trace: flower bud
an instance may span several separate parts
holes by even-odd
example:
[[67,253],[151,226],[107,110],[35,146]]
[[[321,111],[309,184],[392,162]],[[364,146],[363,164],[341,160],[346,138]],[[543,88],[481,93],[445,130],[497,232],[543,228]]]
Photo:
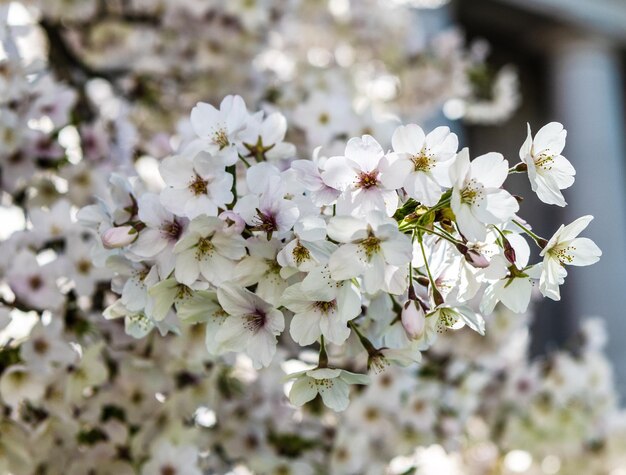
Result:
[[105,248],[112,249],[120,248],[130,244],[136,240],[138,236],[138,233],[135,228],[129,225],[124,225],[126,226],[113,227],[103,232],[101,236],[102,242]]
[[233,234],[240,234],[244,229],[246,224],[240,215],[230,210],[226,210],[221,213],[218,217],[224,221],[226,225],[225,232]]
[[408,336],[413,340],[421,338],[424,334],[426,321],[424,311],[418,300],[408,300],[403,306],[401,314],[401,323]]
[[467,262],[471,265],[476,268],[485,268],[489,266],[489,262],[486,257],[477,251],[473,249],[469,248],[464,244],[458,243],[456,246],[457,250],[464,256]]
[[502,237],[503,242],[504,254],[505,258],[507,259],[509,263],[514,264],[515,264],[516,260],[516,254],[514,249],[508,240],[504,237]]

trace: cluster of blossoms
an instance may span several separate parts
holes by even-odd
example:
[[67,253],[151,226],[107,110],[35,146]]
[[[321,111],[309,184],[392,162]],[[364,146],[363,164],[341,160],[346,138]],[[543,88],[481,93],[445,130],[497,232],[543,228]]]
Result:
[[166,139],[178,121],[201,97],[216,102],[233,90],[243,92],[246,102],[279,108],[294,126],[292,142],[308,152],[321,145],[329,145],[338,137],[359,135],[368,130],[387,130],[390,124],[386,116],[399,114],[407,121],[423,123],[443,109],[450,117],[476,123],[501,122],[509,118],[519,105],[517,74],[509,67],[496,72],[486,61],[487,48],[480,42],[467,46],[462,33],[453,28],[432,35],[427,23],[431,16],[403,2],[370,0],[349,1],[271,0],[248,1],[184,0],[137,0],[104,2],[97,0],[22,0],[48,41],[54,72],[80,90],[88,83],[109,84],[113,95],[127,106],[129,114],[146,143],[141,145],[144,153],[166,155],[170,150]]
[[[532,454],[527,473],[550,473],[556,456],[564,472],[606,473],[623,463],[624,435],[598,328],[588,325],[574,353],[557,353],[544,362],[531,362],[513,335],[527,332],[527,319],[504,310],[525,311],[537,280],[541,294],[558,300],[566,265],[591,265],[601,253],[589,240],[577,237],[591,218],[582,218],[544,240],[518,215],[517,199],[501,188],[508,173],[527,173],[531,187],[545,204],[565,205],[561,190],[573,184],[574,171],[562,155],[566,133],[558,123],[529,134],[512,169],[498,153],[471,160],[445,126],[426,134],[415,124],[393,128],[373,117],[380,105],[418,123],[443,105],[456,115],[482,122],[503,121],[517,105],[515,78],[507,69],[495,78],[484,63],[485,49],[478,45],[466,52],[458,34],[446,32],[429,43],[399,49],[420,12],[385,2],[248,2],[44,0],[0,5],[0,215],[0,473],[94,475],[339,473],[465,473],[504,472],[512,450]],[[239,96],[228,96],[218,108],[200,103],[173,137],[167,130],[207,91],[223,96],[225,87],[245,90],[248,104],[261,104],[262,111],[251,113]],[[543,261],[532,266],[525,236],[538,245]],[[471,331],[446,332],[467,325]]]
[[[80,210],[79,219],[96,231],[100,244],[95,255],[116,273],[113,289],[122,296],[105,310],[105,318],[124,318],[127,333],[140,338],[156,327],[162,333],[179,331],[181,320],[205,327],[207,352],[215,356],[245,352],[257,368],[270,365],[279,343],[297,355],[313,345],[320,349],[316,367],[292,375],[291,402],[300,406],[320,395],[327,406],[339,411],[348,406],[349,385],[367,383],[366,375],[349,373],[329,362],[326,346],[332,344],[340,353],[367,354],[369,367],[379,371],[392,362],[406,365],[420,360],[420,352],[431,345],[436,333],[465,326],[484,334],[484,314],[490,313],[499,302],[518,314],[527,310],[535,280],[544,296],[557,300],[566,274],[565,265],[593,265],[602,253],[590,239],[578,237],[592,219],[589,215],[559,229],[549,240],[540,238],[518,214],[518,200],[502,187],[509,173],[526,171],[533,189],[544,202],[564,205],[561,190],[573,184],[574,169],[561,154],[566,141],[563,126],[552,122],[527,139],[520,151],[520,162],[512,168],[500,153],[488,153],[471,160],[468,149],[458,150],[458,138],[446,127],[439,127],[427,134],[416,124],[397,127],[391,139],[392,149],[386,151],[370,134],[348,140],[343,155],[325,157],[320,150],[312,160],[294,160],[292,146],[284,141],[286,121],[279,113],[249,112],[241,96],[227,96],[218,107],[199,102],[190,115],[195,137],[182,144],[179,153],[163,160],[159,167],[162,187],[147,191],[139,179],[112,178],[110,198]],[[531,264],[526,234],[540,249],[541,262]],[[469,303],[473,299],[480,299],[480,313]]]

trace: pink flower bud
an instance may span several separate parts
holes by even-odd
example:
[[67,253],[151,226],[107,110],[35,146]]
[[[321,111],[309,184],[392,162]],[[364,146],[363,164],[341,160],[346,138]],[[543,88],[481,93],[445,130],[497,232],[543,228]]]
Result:
[[237,234],[241,234],[245,227],[245,221],[236,213],[234,211],[226,210],[221,213],[218,217],[226,223],[226,227],[225,231],[228,233]]
[[138,236],[138,232],[131,225],[127,225],[123,226],[115,227],[110,228],[102,233],[101,237],[104,248],[111,249],[120,248],[130,244],[136,240]]
[[424,310],[417,300],[408,300],[404,305],[401,314],[401,323],[409,338],[413,339],[417,339],[423,336],[426,322]]

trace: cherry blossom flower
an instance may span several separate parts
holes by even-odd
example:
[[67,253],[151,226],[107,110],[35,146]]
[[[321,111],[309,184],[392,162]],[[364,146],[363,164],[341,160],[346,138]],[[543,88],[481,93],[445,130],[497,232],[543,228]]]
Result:
[[450,187],[449,168],[456,154],[458,147],[458,137],[446,127],[438,127],[426,136],[420,127],[414,124],[410,124],[396,128],[392,138],[393,149],[397,158],[390,167],[398,170],[405,178],[402,185],[409,196],[428,206],[434,206],[440,199],[443,187]]
[[322,300],[323,296],[317,296],[313,293],[307,293],[303,291],[302,284],[295,284],[286,289],[282,296],[281,302],[288,309],[295,313],[290,326],[290,333],[293,339],[301,345],[309,345],[318,340],[320,336],[324,336],[327,341],[338,344],[343,344],[351,333],[346,323],[361,314],[361,299],[359,293],[350,282],[345,282],[338,286],[336,297],[330,300]]
[[191,123],[194,131],[200,139],[191,146],[194,151],[203,150],[220,159],[227,166],[233,165],[238,158],[237,142],[241,133],[245,129],[248,117],[246,106],[242,97],[229,95],[222,100],[219,110],[207,103],[198,103],[191,113]]
[[224,230],[225,225],[224,221],[216,217],[199,217],[191,221],[185,234],[174,246],[174,252],[176,256],[175,276],[178,281],[189,286],[197,280],[200,274],[212,284],[218,285],[222,282],[230,279],[235,266],[235,262],[243,257],[246,253],[245,241],[241,236],[226,234]]
[[251,292],[236,285],[225,283],[218,289],[217,293],[219,304],[230,315],[222,324],[216,335],[216,339],[220,346],[221,351],[240,351],[244,348],[246,353],[253,360],[255,368],[258,368],[269,365],[276,350],[276,338],[284,329],[284,316],[281,312]]
[[370,381],[367,375],[352,373],[341,369],[331,368],[317,368],[289,375],[289,379],[296,379],[293,384],[289,393],[289,398],[291,403],[297,406],[301,406],[312,400],[319,394],[326,406],[337,412],[345,410],[349,404],[349,388],[351,384],[366,384]]
[[363,216],[370,212],[377,210],[385,210],[389,217],[397,210],[398,196],[395,190],[401,187],[406,177],[403,171],[390,166],[389,159],[378,142],[372,136],[365,135],[360,138],[353,138],[349,140],[345,150],[345,155],[328,158],[321,176],[325,183],[333,188],[341,190],[342,194],[337,201],[337,213],[342,215],[349,214]]
[[362,276],[365,290],[370,293],[389,287],[388,277],[394,266],[403,266],[411,260],[412,246],[409,238],[399,232],[394,220],[388,218],[380,211],[370,212],[366,219],[361,219],[345,216],[338,216],[331,219],[328,226],[328,236],[342,244],[331,256],[329,262],[329,267],[332,278],[339,281]]
[[167,186],[161,193],[160,198],[164,207],[172,213],[192,219],[202,214],[213,216],[218,216],[218,208],[223,208],[234,199],[231,190],[233,179],[233,175],[225,173],[223,166],[218,165],[218,158],[201,151],[194,156],[185,155],[169,157],[161,163],[160,172]]
[[526,164],[530,183],[532,188],[542,202],[562,206],[567,205],[560,190],[571,187],[574,182],[575,170],[568,160],[561,155],[565,146],[566,132],[561,123],[553,122],[541,128],[533,138],[529,124],[527,138],[519,152],[520,159]]
[[478,157],[470,162],[468,149],[463,149],[458,155],[450,170],[450,175],[454,185],[451,198],[451,206],[457,220],[461,232],[468,239],[474,241],[484,241],[486,237],[486,224],[499,224],[507,221],[518,211],[519,205],[513,196],[508,192],[500,188],[508,176],[508,163],[499,153],[489,153]]
[[566,226],[562,225],[550,239],[541,252],[543,258],[543,267],[540,279],[540,290],[543,295],[554,300],[560,300],[560,292],[559,287],[567,276],[566,265],[581,266],[587,266],[596,263],[600,258],[602,252],[593,241],[587,238],[579,238],[578,235],[592,222],[593,216],[583,216]]

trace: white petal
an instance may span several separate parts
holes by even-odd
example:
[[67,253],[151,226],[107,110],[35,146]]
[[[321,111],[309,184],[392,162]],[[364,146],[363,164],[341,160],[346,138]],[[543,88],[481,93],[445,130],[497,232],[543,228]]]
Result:
[[297,406],[301,406],[315,398],[318,393],[316,383],[310,378],[305,376],[296,380],[292,386],[289,395],[289,399],[291,403]]

